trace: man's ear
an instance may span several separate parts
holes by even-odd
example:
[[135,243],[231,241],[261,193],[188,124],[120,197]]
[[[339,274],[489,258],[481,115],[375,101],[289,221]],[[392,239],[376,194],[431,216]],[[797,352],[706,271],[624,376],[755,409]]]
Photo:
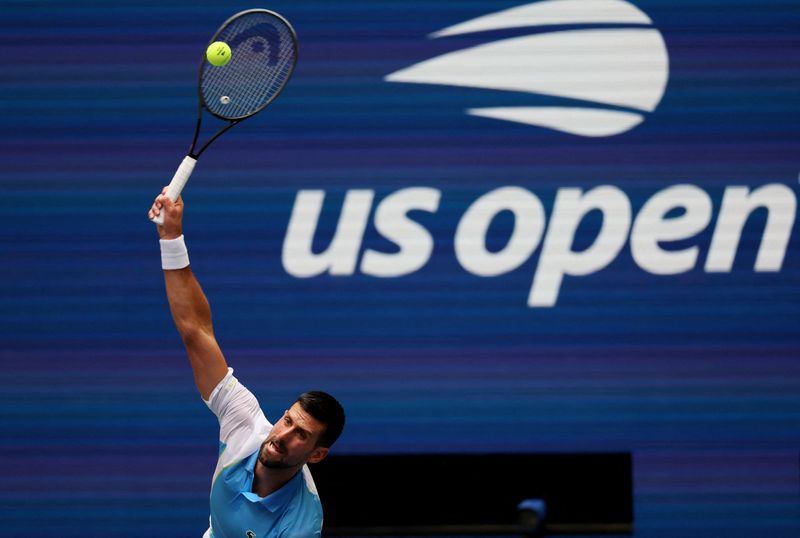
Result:
[[330,448],[322,447],[317,447],[312,454],[308,459],[308,463],[317,463],[323,460],[328,454]]

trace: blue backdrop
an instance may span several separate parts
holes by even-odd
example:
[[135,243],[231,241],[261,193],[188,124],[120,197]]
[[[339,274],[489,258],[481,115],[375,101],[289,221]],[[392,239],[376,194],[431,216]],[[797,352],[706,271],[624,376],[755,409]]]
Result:
[[[316,387],[338,395],[348,411],[348,428],[336,448],[339,453],[632,451],[637,536],[796,536],[800,533],[800,335],[800,287],[796,209],[800,147],[800,11],[791,0],[550,2],[562,16],[517,11],[450,36],[431,33],[527,3],[523,1],[304,1],[264,4],[292,20],[300,40],[300,63],[286,90],[265,112],[235,128],[204,153],[187,188],[185,230],[193,267],[212,303],[217,338],[240,379],[257,393],[269,417],[275,417],[301,391]],[[200,536],[205,529],[208,490],[217,448],[215,420],[198,397],[164,298],[156,233],[144,213],[184,156],[194,124],[197,68],[207,41],[224,19],[251,3],[170,0],[118,2],[99,1],[3,2],[0,155],[1,213],[0,376],[0,515],[7,535],[106,536]],[[537,36],[531,56],[500,47]],[[467,111],[489,107],[515,114],[513,122]],[[391,80],[414,67],[422,80]],[[325,194],[317,221],[310,199]],[[347,204],[364,218],[340,219]],[[521,121],[527,107],[536,119]]]

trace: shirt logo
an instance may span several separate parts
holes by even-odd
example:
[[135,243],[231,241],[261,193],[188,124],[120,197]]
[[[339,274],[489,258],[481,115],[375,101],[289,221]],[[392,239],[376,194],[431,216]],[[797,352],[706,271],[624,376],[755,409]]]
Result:
[[466,109],[465,114],[542,127],[584,137],[604,137],[624,133],[644,121],[647,114],[655,110],[664,95],[668,78],[668,54],[661,33],[653,27],[651,19],[637,7],[623,0],[545,0],[489,14],[442,29],[429,35],[433,39],[473,34],[494,35],[503,30],[525,35],[501,39],[441,55],[389,74],[384,79],[391,82],[443,85],[517,93],[524,101],[534,94],[556,104],[545,106],[491,106]]
[[246,537],[249,538],[256,538],[256,534],[254,531],[250,530],[246,531]]

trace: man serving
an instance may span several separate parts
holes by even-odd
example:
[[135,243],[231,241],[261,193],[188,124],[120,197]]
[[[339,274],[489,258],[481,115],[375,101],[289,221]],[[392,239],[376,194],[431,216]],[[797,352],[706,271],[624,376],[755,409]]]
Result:
[[151,219],[160,213],[164,214],[164,224],[158,227],[167,296],[174,321],[187,351],[197,387],[204,401],[220,421],[220,453],[212,481],[210,500],[210,525],[203,538],[304,538],[320,536],[323,519],[321,503],[307,464],[323,460],[343,429],[345,418],[343,408],[336,399],[324,392],[314,391],[302,394],[274,425],[267,420],[254,395],[234,377],[214,336],[209,303],[191,270],[182,232],[183,201],[179,198],[174,203],[165,195],[166,187],[155,201],[148,214]]

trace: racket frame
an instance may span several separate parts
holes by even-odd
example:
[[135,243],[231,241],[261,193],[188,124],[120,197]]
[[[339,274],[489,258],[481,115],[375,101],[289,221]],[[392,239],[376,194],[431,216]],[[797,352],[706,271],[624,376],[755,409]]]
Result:
[[[230,118],[215,114],[206,104],[202,90],[202,77],[206,60],[205,53],[202,57],[198,71],[198,112],[194,135],[188,152],[172,179],[167,189],[167,196],[174,202],[180,195],[193,170],[197,160],[209,145],[234,126],[264,109],[282,92],[292,75],[297,63],[299,45],[296,32],[287,19],[281,15],[273,11],[265,9],[249,9],[235,14],[226,20],[218,29],[209,41],[207,46],[216,41],[218,37],[232,22],[241,17],[253,13],[265,13],[281,21],[289,31],[294,49],[291,65],[281,84],[264,104],[249,114],[240,117]],[[228,123],[221,128],[202,145],[199,150],[195,151],[201,128],[203,113],[203,109],[213,116]],[[163,224],[164,216],[163,212],[150,220],[159,225]]]
[[[298,41],[296,32],[287,19],[274,11],[265,9],[250,9],[236,13],[225,21],[218,29],[208,42],[208,46],[217,41],[220,34],[234,21],[246,15],[254,13],[265,13],[281,21],[290,32],[295,53],[292,57],[292,62],[287,73],[279,87],[273,92],[269,99],[258,108],[249,114],[240,117],[230,118],[214,113],[206,104],[202,89],[202,83],[203,73],[206,61],[205,53],[202,57],[198,71],[198,82],[197,86],[198,96],[198,113],[194,136],[189,151],[187,155],[197,160],[209,145],[228,130],[242,121],[253,116],[268,106],[281,93],[291,77],[297,64],[298,50]],[[229,123],[220,129],[203,144],[198,151],[195,151],[201,128],[203,108],[212,116]]]

